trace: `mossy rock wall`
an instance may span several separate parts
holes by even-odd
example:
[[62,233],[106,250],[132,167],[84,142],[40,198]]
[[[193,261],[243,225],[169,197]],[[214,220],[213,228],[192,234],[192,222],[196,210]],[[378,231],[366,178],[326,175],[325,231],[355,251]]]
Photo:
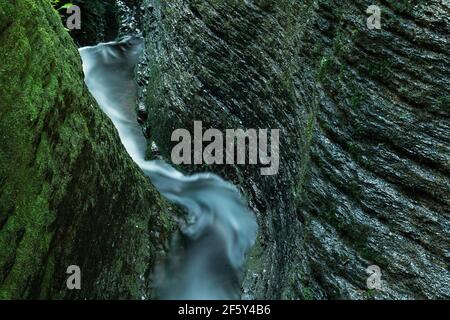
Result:
[[[151,296],[151,270],[159,256],[163,254],[171,226],[166,204],[129,157],[121,143],[113,125],[101,111],[84,84],[80,58],[74,42],[64,29],[59,17],[47,0],[3,0],[0,4],[0,228],[0,299],[45,298],[126,298],[139,299]],[[69,265],[77,265],[81,268],[82,290],[69,291],[66,287],[66,270]]]

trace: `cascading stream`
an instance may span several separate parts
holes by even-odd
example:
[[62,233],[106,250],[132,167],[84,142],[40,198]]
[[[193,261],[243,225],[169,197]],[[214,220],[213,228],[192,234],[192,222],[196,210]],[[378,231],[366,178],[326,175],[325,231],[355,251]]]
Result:
[[182,227],[183,245],[171,249],[168,265],[160,276],[159,295],[165,299],[237,299],[240,294],[240,280],[245,262],[245,255],[256,239],[257,227],[255,216],[246,206],[236,188],[216,175],[209,173],[186,176],[162,161],[146,161],[145,154],[147,143],[136,120],[135,110],[137,89],[134,77],[134,68],[143,49],[143,42],[141,38],[131,37],[119,42],[106,43],[80,49],[86,84],[102,109],[113,122],[128,153],[160,192],[169,200],[185,208],[188,213],[187,219],[188,223]]

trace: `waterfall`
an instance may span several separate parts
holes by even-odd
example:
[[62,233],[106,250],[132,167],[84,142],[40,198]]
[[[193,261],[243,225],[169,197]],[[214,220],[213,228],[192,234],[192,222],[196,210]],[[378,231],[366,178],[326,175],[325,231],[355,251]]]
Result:
[[160,297],[164,299],[235,299],[240,297],[240,283],[246,254],[255,241],[257,229],[255,216],[247,207],[236,187],[212,173],[204,173],[188,176],[181,173],[162,161],[146,161],[145,156],[147,142],[136,119],[135,109],[137,97],[137,88],[134,78],[134,69],[143,49],[143,39],[136,37],[129,37],[117,42],[102,43],[96,46],[81,48],[80,53],[82,58],[86,84],[104,112],[113,122],[119,134],[122,143],[133,160],[143,171],[160,193],[166,198],[184,208],[187,213],[186,222],[181,228],[183,245],[173,245],[170,251],[167,265],[162,273],[158,273],[160,284],[158,289]]

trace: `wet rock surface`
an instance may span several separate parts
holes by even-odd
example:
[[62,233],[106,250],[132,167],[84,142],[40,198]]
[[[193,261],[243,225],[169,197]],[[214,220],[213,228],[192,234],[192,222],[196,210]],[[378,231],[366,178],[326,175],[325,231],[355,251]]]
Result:
[[[295,0],[271,1],[207,1],[187,0],[159,1],[145,0],[143,26],[148,58],[146,104],[149,113],[147,124],[164,157],[170,158],[172,131],[179,128],[193,129],[193,120],[202,121],[205,128],[254,128],[281,129],[280,171],[278,175],[263,177],[256,166],[181,166],[184,171],[213,170],[239,185],[258,215],[260,230],[258,242],[249,258],[247,275],[243,286],[244,298],[306,299],[343,298],[365,299],[370,298],[450,298],[450,62],[449,1],[381,1],[382,30],[368,30],[366,9],[374,3],[369,1]],[[368,290],[366,267],[377,264],[382,270],[383,291]]]
[[[72,3],[80,7],[81,11],[81,28],[78,30],[70,30],[70,33],[79,47],[91,46],[101,42],[106,42],[114,40],[118,36],[120,29],[119,17],[121,10],[116,0],[63,0],[59,4]],[[60,11],[64,25],[68,15],[64,9]]]
[[[172,131],[177,128],[192,130],[194,120],[203,122],[203,128],[254,128],[281,129],[280,173],[275,176],[261,176],[259,166],[180,166],[181,171],[214,171],[238,185],[258,216],[259,238],[248,260],[247,276],[243,281],[243,298],[292,299],[450,298],[450,45],[449,22],[450,4],[446,1],[381,1],[381,30],[368,30],[366,22],[371,1],[295,0],[212,1],[186,0],[159,1],[155,0],[79,1],[84,24],[80,34],[70,31],[79,46],[112,40],[118,36],[143,32],[147,50],[137,70],[137,80],[141,88],[136,110],[149,144],[149,157],[170,159]],[[0,89],[0,298],[150,298],[152,267],[164,252],[173,229],[168,207],[127,156],[111,123],[103,116],[83,85],[80,61],[74,45],[62,27],[57,16],[42,0],[3,1],[0,6]],[[65,287],[66,268],[77,263],[82,269],[82,292],[68,292]],[[377,264],[382,271],[383,291],[368,290],[366,267]]]
[[[46,0],[5,0],[0,3],[0,116],[0,299],[50,298],[107,299],[138,299],[151,297],[153,267],[158,259],[164,255],[172,229],[169,207],[133,162],[126,152],[111,121],[104,115],[84,85],[80,58],[75,44],[63,27],[57,14]],[[68,291],[66,285],[66,271],[69,265],[78,265],[81,270],[81,290]]]

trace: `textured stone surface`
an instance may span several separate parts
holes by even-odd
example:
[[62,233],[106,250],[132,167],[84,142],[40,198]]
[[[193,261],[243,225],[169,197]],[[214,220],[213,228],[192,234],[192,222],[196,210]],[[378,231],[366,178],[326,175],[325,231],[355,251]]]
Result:
[[[46,0],[5,0],[0,3],[0,177],[0,299],[21,298],[140,298],[150,296],[152,266],[164,250],[171,226],[167,206],[126,153],[112,124],[98,107],[84,85],[80,58],[74,43],[63,27],[57,14]],[[80,266],[82,274],[82,291],[69,292],[65,285],[67,267],[73,264]]]
[[[281,128],[281,159],[279,176],[261,177],[257,167],[239,166],[183,167],[182,170],[212,170],[239,184],[258,215],[260,229],[259,240],[249,259],[249,271],[244,283],[244,298],[450,298],[450,290],[450,85],[449,1],[381,1],[382,29],[370,31],[366,25],[366,10],[373,1],[321,0],[296,1],[292,0],[223,0],[219,1],[181,0],[166,1],[146,0],[145,35],[149,57],[147,103],[149,114],[148,126],[163,155],[169,157],[171,132],[177,128],[193,129],[193,120],[202,120],[205,128]],[[382,268],[383,292],[367,290],[365,269],[374,263]]]
[[114,40],[119,35],[120,23],[119,19],[121,11],[118,1],[114,0],[61,0],[54,6],[58,10],[62,19],[63,24],[66,26],[66,22],[70,14],[67,14],[67,9],[58,9],[62,6],[69,3],[79,6],[81,11],[81,28],[70,30],[70,34],[74,39],[75,43],[80,47],[94,45],[100,42],[105,42]]

